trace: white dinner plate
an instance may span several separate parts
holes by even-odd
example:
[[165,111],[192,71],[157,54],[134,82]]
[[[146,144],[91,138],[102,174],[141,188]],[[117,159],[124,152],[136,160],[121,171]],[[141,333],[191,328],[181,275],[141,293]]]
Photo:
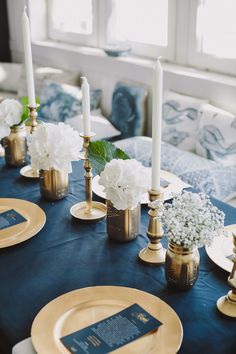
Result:
[[[164,200],[168,200],[172,198],[174,194],[178,194],[179,193],[185,188],[189,187],[190,186],[183,182],[180,178],[173,174],[169,172],[161,170],[161,178],[169,182],[168,186],[164,188]],[[106,199],[106,195],[104,191],[104,187],[99,184],[99,180],[100,176],[98,175],[92,179],[92,189],[95,194],[104,199]],[[148,204],[149,200],[148,193],[145,193],[142,198],[141,203],[142,204]],[[147,168],[150,172],[151,175],[151,168]]]
[[226,232],[227,232],[227,236],[222,235],[214,238],[212,243],[210,246],[206,246],[206,251],[211,260],[220,267],[230,273],[232,269],[233,265],[231,258],[233,254],[233,242],[232,231],[236,232],[236,224],[235,224],[224,227]]

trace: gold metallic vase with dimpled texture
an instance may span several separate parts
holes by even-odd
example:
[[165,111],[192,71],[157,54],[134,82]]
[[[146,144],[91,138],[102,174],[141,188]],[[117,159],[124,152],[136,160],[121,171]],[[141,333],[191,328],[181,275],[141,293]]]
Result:
[[170,241],[168,245],[168,249],[166,253],[165,268],[165,275],[168,285],[172,286],[182,290],[186,290],[192,287],[195,283],[198,277],[199,266],[200,258],[199,253],[197,248],[191,249],[181,246],[177,245],[171,241]]
[[61,170],[51,169],[49,170],[40,170],[39,173],[40,188],[41,196],[46,199],[51,200],[58,200],[62,199],[68,195],[68,173]]
[[135,239],[139,235],[140,231],[140,219],[141,211],[140,204],[136,207],[132,209],[120,210],[116,209],[113,205],[111,201],[107,200],[107,233],[109,238],[118,242],[127,242]]
[[26,125],[22,124],[21,125],[12,127],[11,131],[9,136],[5,137],[1,140],[2,145],[5,150],[5,161],[7,165],[12,166],[22,166],[26,164],[27,162],[27,152],[26,135],[27,135],[25,126]]

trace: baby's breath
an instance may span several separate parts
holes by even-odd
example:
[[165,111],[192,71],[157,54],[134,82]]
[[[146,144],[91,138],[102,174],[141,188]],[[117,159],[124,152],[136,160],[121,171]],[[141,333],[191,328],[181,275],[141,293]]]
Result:
[[165,227],[167,238],[178,245],[191,248],[197,247],[201,247],[204,245],[210,245],[214,237],[218,236],[224,225],[224,213],[212,204],[209,197],[202,193],[195,193],[184,191],[182,193],[174,197],[172,204],[166,203],[163,211],[160,217]]

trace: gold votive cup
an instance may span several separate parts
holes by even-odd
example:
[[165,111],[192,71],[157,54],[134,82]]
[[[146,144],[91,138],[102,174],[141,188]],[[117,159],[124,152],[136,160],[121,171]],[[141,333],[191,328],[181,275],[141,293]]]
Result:
[[107,207],[107,221],[106,219],[107,231],[108,237],[113,240],[120,242],[128,242],[137,238],[140,233],[140,226],[141,208],[139,203],[137,207],[132,209],[118,210],[113,206],[112,202],[108,200],[106,203]]
[[68,194],[68,173],[61,170],[51,169],[49,170],[40,170],[39,172],[40,192],[42,197],[48,200],[59,200],[65,198]]
[[24,124],[20,124],[22,125],[11,127],[11,131],[9,136],[5,137],[1,140],[2,145],[5,151],[5,161],[7,165],[12,166],[22,166],[26,164],[27,162],[27,150],[26,135],[27,137],[26,129]]
[[195,283],[197,281],[199,269],[200,256],[197,248],[191,249],[178,245],[177,245],[170,240],[166,254],[165,267],[165,276],[168,284],[173,287],[177,288],[181,290],[186,290],[192,287]]

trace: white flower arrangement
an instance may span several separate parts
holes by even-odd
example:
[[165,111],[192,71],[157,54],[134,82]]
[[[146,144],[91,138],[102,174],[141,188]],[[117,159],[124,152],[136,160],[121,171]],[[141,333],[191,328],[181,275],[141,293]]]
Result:
[[214,237],[219,235],[224,226],[224,213],[212,204],[209,197],[202,193],[195,193],[184,191],[182,193],[174,197],[172,204],[165,203],[161,213],[161,220],[165,227],[166,234],[169,240],[178,245],[189,248],[201,247],[204,245],[210,245]]
[[116,209],[120,210],[131,209],[136,207],[141,200],[142,195],[147,191],[150,184],[150,174],[148,173],[148,169],[144,167],[141,163],[134,159],[123,160],[121,159],[113,159],[105,165],[104,169],[100,175],[99,184],[105,187],[106,198],[111,201]]
[[4,99],[0,104],[0,139],[4,137],[9,136],[10,132],[10,128],[21,123],[22,121],[23,106],[20,102],[14,99]]
[[69,126],[63,123],[55,124],[49,123],[44,124],[40,124],[32,135],[29,136],[28,141],[29,153],[31,157],[31,164],[33,168],[40,170],[40,169],[47,170],[53,169],[60,170],[70,173],[72,170],[71,162],[79,160],[79,152],[82,147],[82,140],[79,135],[79,133]]

